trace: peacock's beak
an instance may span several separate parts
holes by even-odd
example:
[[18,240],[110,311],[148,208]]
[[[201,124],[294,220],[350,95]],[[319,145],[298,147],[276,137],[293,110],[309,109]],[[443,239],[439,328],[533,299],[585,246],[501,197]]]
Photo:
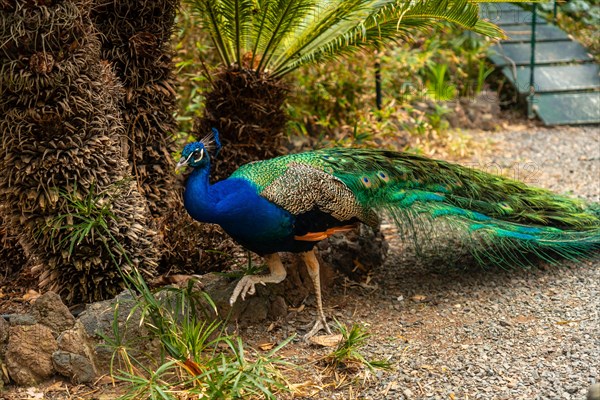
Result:
[[182,157],[177,164],[175,170],[176,172],[182,168],[188,165],[189,157],[187,159],[183,157]]

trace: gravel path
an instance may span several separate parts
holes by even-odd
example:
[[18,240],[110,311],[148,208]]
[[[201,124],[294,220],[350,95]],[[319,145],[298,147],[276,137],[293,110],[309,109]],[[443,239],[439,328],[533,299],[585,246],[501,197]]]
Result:
[[[339,287],[325,296],[326,311],[347,323],[360,322],[368,326],[372,335],[366,353],[373,358],[390,358],[395,367],[393,372],[377,372],[378,378],[357,386],[326,390],[317,394],[317,398],[419,399],[584,399],[591,384],[600,380],[600,256],[593,260],[528,270],[485,269],[464,264],[463,250],[450,247],[436,257],[419,256],[392,238],[390,256],[386,264],[372,273],[377,289],[370,290],[353,286],[342,291]],[[528,128],[496,133],[472,133],[474,142],[488,142],[491,138],[494,144],[465,162],[491,171],[495,169],[536,185],[596,201],[600,201],[600,131],[596,128]]]
[[[324,291],[325,312],[349,326],[353,323],[365,324],[371,336],[362,352],[368,359],[389,359],[393,366],[392,371],[375,371],[376,376],[366,380],[360,375],[334,375],[324,372],[318,360],[332,351],[296,340],[280,352],[289,362],[305,367],[297,372],[288,371],[290,382],[298,384],[294,398],[327,399],[460,399],[511,400],[515,399],[584,400],[591,384],[600,381],[600,256],[592,260],[525,270],[483,269],[474,263],[457,241],[449,240],[440,229],[436,247],[424,247],[418,254],[394,235],[389,235],[390,255],[386,263],[375,270],[368,285],[336,285]],[[471,132],[473,147],[480,150],[472,157],[457,161],[492,172],[498,172],[562,193],[568,193],[594,201],[600,201],[600,130],[596,128],[570,128],[548,129],[523,126],[497,133]],[[291,312],[286,321],[274,321],[268,330],[262,323],[241,329],[240,333],[248,345],[281,341],[302,323],[312,321],[315,307],[309,306],[303,311]],[[0,398],[15,399],[35,398],[16,390],[14,396],[0,393]],[[94,394],[93,398],[116,398],[110,392],[106,397]],[[91,398],[66,395],[51,398]],[[391,231],[389,224],[382,229]]]

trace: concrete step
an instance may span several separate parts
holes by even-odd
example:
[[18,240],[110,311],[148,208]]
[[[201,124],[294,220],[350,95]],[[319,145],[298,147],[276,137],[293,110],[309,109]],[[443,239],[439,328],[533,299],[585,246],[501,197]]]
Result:
[[[592,57],[583,46],[576,42],[570,41],[561,43],[547,42],[536,43],[535,56],[536,65],[540,65],[558,63],[581,62],[589,62],[594,61]],[[530,43],[502,43],[491,47],[490,52],[490,59],[498,66],[503,67],[511,64],[510,59],[516,65],[529,65],[530,61],[531,49]]]
[[585,93],[546,93],[535,96],[534,107],[536,113],[546,125],[560,125],[591,124],[600,124],[600,92],[589,92]]
[[[600,66],[593,64],[576,64],[574,65],[548,66],[539,66],[534,69],[534,80],[536,93],[561,92],[586,91],[600,90]],[[512,67],[504,67],[502,72],[518,90],[522,94],[529,94],[530,72],[529,66],[518,66],[514,71]],[[516,72],[516,80],[513,73]]]
[[[571,41],[569,35],[554,25],[548,24],[544,25],[540,25],[536,27],[536,42],[559,41]],[[514,43],[525,42],[529,43],[531,39],[531,24],[520,24],[516,25],[504,26],[503,29],[508,37],[508,39],[502,41],[502,43]]]

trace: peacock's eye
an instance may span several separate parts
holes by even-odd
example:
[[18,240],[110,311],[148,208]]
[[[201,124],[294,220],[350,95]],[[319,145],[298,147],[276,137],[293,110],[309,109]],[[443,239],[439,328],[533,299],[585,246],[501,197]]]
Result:
[[197,149],[199,150],[195,150],[192,154],[192,156],[195,162],[200,162],[198,161],[202,160],[204,153],[204,149]]

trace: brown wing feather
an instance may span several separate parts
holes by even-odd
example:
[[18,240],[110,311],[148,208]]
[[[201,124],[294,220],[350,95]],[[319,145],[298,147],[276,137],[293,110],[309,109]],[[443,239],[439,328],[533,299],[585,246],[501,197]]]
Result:
[[363,207],[358,201],[352,191],[338,178],[312,166],[299,163],[290,163],[286,172],[277,178],[262,191],[260,195],[295,215],[302,214],[317,209],[330,215],[340,221],[348,221],[356,218],[363,222],[373,226],[379,223],[378,217],[371,209]]

